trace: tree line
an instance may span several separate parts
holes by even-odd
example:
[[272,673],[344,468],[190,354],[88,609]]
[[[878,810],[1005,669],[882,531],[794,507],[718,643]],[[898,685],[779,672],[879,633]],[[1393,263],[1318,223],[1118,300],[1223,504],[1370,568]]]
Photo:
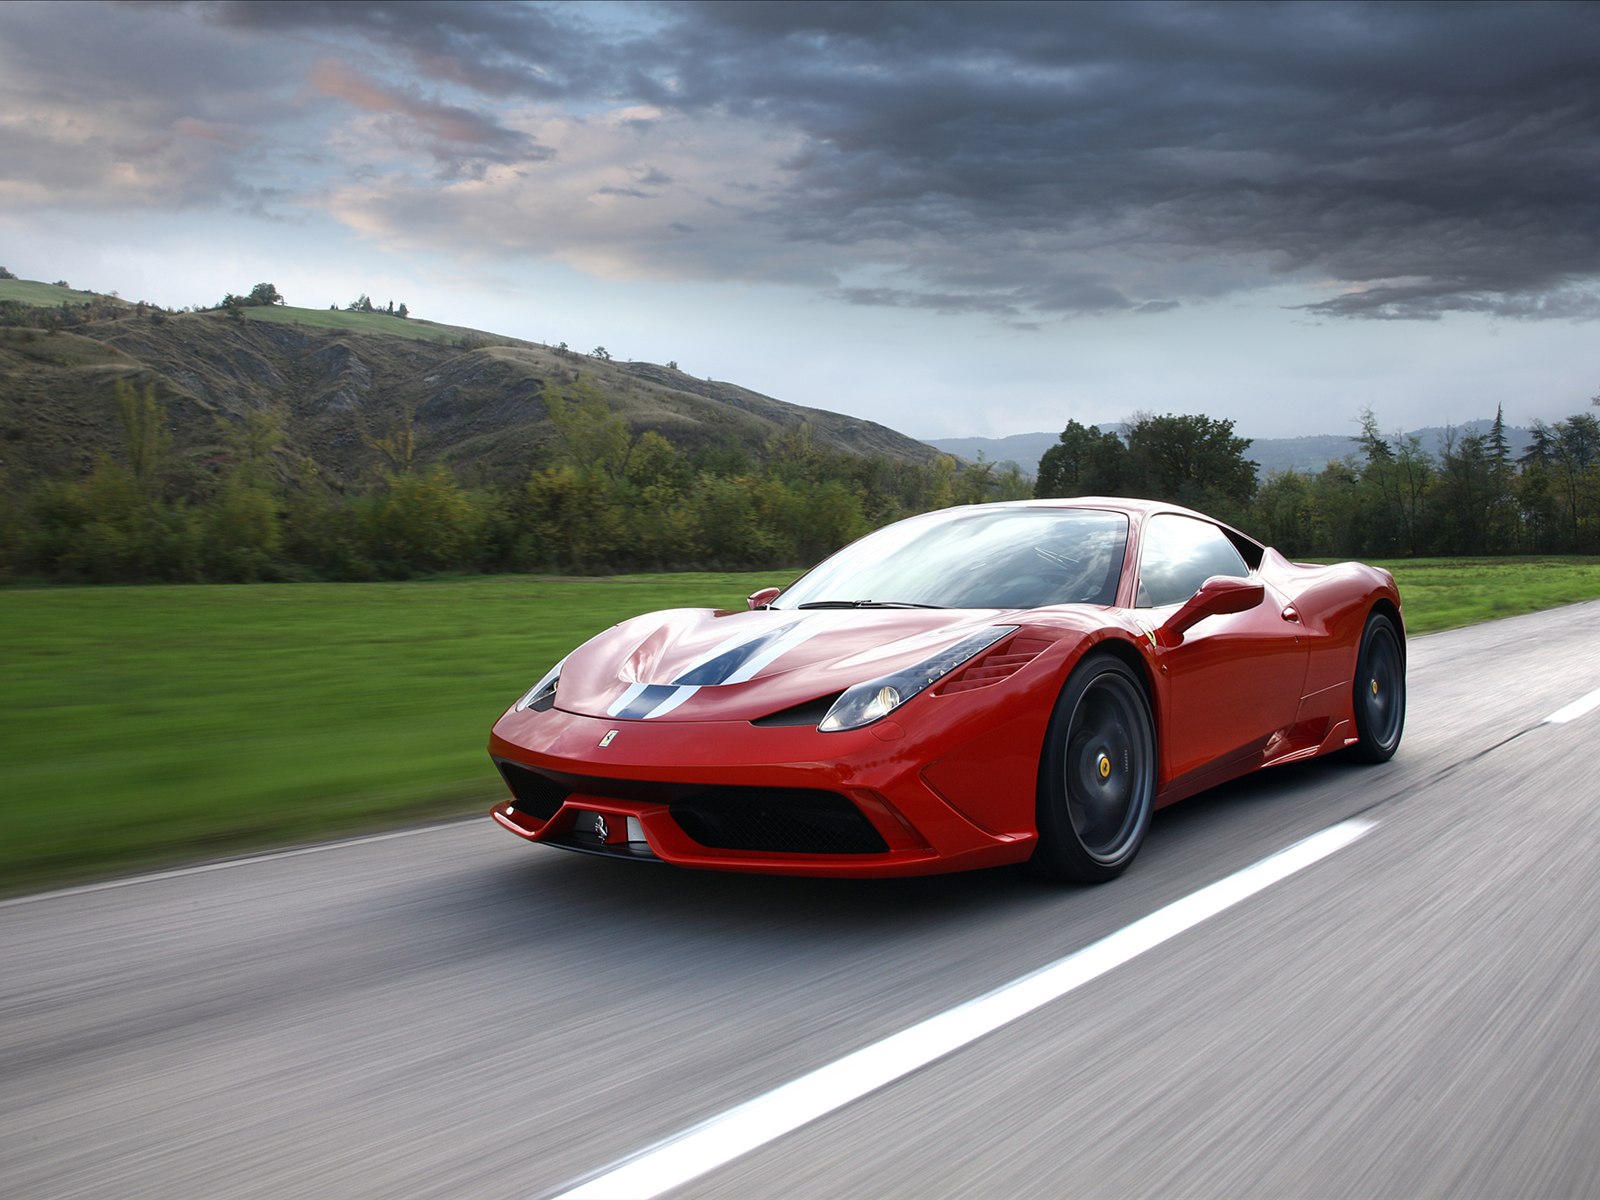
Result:
[[1362,413],[1358,451],[1315,472],[1277,472],[1262,482],[1231,422],[1202,415],[1137,415],[1123,434],[1071,421],[1042,460],[1032,488],[1017,469],[984,462],[960,466],[947,455],[922,463],[844,453],[818,444],[806,426],[776,434],[758,457],[733,444],[682,450],[654,431],[637,432],[610,409],[600,389],[582,379],[543,396],[555,435],[552,452],[515,483],[468,485],[444,465],[419,466],[410,424],[370,444],[384,465],[357,484],[334,482],[313,460],[288,454],[278,419],[269,411],[219,423],[217,452],[195,462],[175,456],[166,409],[151,387],[115,386],[121,445],[82,478],[47,480],[17,489],[0,474],[0,578],[93,582],[393,579],[438,572],[605,572],[800,568],[880,525],[932,508],[1028,496],[1139,495],[1208,511],[1296,558],[1600,552],[1600,420],[1590,412],[1534,427],[1527,451],[1513,455],[1500,413],[1489,431],[1450,438],[1437,457],[1414,436],[1384,436],[1372,411]]
[[961,468],[947,455],[922,463],[844,453],[817,444],[806,426],[774,435],[759,460],[732,444],[682,451],[655,431],[634,432],[593,384],[583,379],[544,395],[555,436],[554,453],[516,484],[467,486],[445,465],[416,466],[416,443],[408,425],[371,445],[386,464],[360,486],[336,487],[314,461],[286,454],[280,422],[269,412],[255,412],[219,428],[220,449],[200,466],[176,458],[165,407],[151,388],[115,387],[121,446],[80,479],[43,481],[19,496],[0,485],[0,578],[92,582],[398,579],[435,572],[605,572],[801,568],[877,526],[934,507],[1027,496],[1029,486],[1020,472],[986,463]]
[[1136,416],[1123,434],[1071,421],[1040,461],[1035,495],[1123,494],[1179,503],[1218,516],[1289,555],[1303,557],[1394,557],[1600,553],[1600,419],[1586,411],[1552,423],[1533,422],[1531,444],[1520,456],[1512,453],[1501,408],[1488,431],[1448,437],[1439,455],[1429,453],[1416,435],[1383,436],[1373,411],[1363,410],[1356,452],[1313,472],[1280,472],[1258,482],[1255,463],[1245,457],[1251,441],[1233,435],[1233,422],[1200,415]]

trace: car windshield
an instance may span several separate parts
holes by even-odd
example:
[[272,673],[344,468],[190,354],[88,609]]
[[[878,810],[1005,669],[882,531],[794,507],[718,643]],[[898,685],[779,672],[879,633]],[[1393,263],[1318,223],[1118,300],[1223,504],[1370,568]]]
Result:
[[784,610],[811,607],[919,606],[1011,609],[1073,603],[1108,605],[1114,602],[1127,540],[1128,518],[1107,510],[1042,507],[978,507],[943,511],[898,522],[855,542],[824,561],[784,591],[772,607]]

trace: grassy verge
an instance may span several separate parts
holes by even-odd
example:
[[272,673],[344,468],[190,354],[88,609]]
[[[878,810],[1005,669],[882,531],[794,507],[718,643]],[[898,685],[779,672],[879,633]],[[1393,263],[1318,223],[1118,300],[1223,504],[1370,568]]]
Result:
[[[0,892],[20,892],[158,864],[206,858],[434,816],[477,812],[501,791],[483,750],[489,727],[503,708],[574,644],[625,617],[663,607],[736,606],[754,588],[786,578],[780,572],[749,575],[688,574],[591,580],[502,577],[392,584],[131,587],[0,590]],[[1600,596],[1600,559],[1422,560],[1390,563],[1405,597],[1408,627],[1416,634]]]
[[490,724],[572,645],[628,616],[658,608],[733,605],[777,576],[682,574],[587,581],[505,577],[396,584],[197,586],[8,590],[0,598],[0,891],[15,892],[165,862],[197,859],[437,815],[478,811],[501,791],[484,751]]
[[1416,635],[1527,613],[1600,597],[1600,557],[1598,558],[1424,559],[1385,561],[1378,564],[1393,572],[1403,600],[1408,633]]

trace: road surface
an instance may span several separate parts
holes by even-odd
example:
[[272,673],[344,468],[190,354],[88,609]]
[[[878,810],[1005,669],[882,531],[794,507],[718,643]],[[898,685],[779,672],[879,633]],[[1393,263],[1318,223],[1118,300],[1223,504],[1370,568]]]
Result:
[[911,881],[822,882],[683,872],[528,847],[484,819],[0,903],[0,1194],[9,1197],[530,1197],[559,1195],[638,1153],[841,1060],[1110,938],[1303,839],[1359,818],[1361,837],[957,1048],[729,1160],[693,1162],[676,1187],[647,1160],[645,1194],[705,1197],[1161,1196],[1220,1197],[1596,1196],[1600,1182],[1600,711],[1577,704],[1600,688],[1600,602],[1414,640],[1410,652],[1410,718],[1399,757],[1382,768],[1320,762],[1273,770],[1161,812],[1132,871],[1099,889],[1058,888],[1011,870]]

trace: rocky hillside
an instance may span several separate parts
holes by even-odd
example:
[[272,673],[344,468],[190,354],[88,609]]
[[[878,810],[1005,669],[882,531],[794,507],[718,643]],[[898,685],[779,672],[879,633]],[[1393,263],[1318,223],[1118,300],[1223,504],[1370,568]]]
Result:
[[284,428],[283,463],[312,458],[330,483],[358,482],[393,458],[377,447],[411,442],[415,467],[444,462],[464,479],[505,480],[524,476],[547,457],[554,435],[543,397],[582,380],[597,387],[636,433],[655,429],[685,452],[717,447],[759,458],[775,434],[808,426],[817,445],[852,453],[925,463],[937,457],[935,449],[878,424],[782,402],[731,384],[703,380],[662,365],[604,360],[531,343],[375,314],[364,323],[357,315],[277,308],[244,310],[240,318],[214,312],[176,314],[132,311],[52,331],[14,326],[0,328],[0,468],[14,480],[82,472],[121,439],[114,396],[116,380],[154,387],[171,417],[175,450],[198,462],[221,445],[221,428],[253,411],[272,410]]

